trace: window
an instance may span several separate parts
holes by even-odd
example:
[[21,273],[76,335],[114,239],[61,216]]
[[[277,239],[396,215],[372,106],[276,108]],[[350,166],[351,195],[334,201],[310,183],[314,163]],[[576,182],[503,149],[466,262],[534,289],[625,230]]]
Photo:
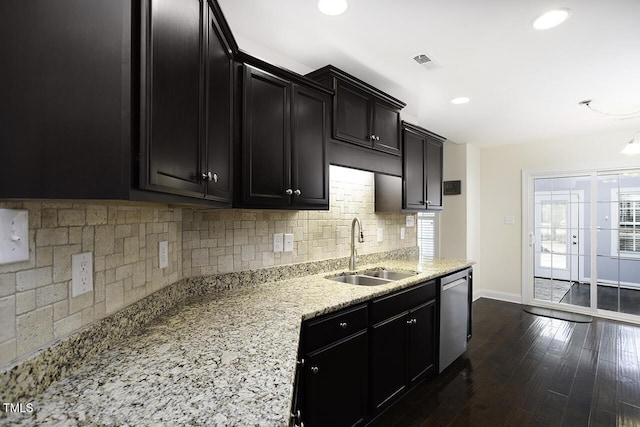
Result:
[[420,262],[433,259],[438,257],[438,216],[434,213],[417,213],[417,226],[418,242],[420,258]]
[[620,252],[624,252],[632,254],[640,254],[640,192],[628,192],[626,193],[620,192],[619,197],[619,233],[618,240]]

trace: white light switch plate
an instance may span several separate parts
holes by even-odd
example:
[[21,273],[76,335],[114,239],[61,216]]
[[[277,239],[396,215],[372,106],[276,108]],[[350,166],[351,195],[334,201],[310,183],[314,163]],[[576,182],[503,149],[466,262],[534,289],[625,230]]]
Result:
[[93,261],[91,252],[72,255],[72,297],[76,297],[83,294],[93,291]]
[[168,267],[169,262],[168,261],[169,256],[168,255],[168,241],[163,241],[159,242],[159,268],[162,269]]
[[0,209],[0,264],[5,264],[25,261],[29,261],[28,210]]
[[384,230],[383,228],[378,228],[377,231],[377,242],[383,242]]
[[293,250],[293,234],[284,234],[284,252],[292,252]]
[[415,223],[415,218],[413,215],[409,215],[407,216],[406,217],[406,227],[414,227]]
[[273,236],[274,240],[273,241],[273,252],[283,252],[283,244],[284,246],[283,237],[283,233],[275,233]]
[[405,239],[405,228],[403,227],[401,227],[400,232],[400,239],[403,240]]

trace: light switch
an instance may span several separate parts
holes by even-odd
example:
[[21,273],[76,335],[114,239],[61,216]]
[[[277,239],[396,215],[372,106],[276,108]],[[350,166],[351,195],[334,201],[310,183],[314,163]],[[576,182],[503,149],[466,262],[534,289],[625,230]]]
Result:
[[0,264],[5,264],[25,261],[29,260],[28,210],[4,209],[0,209]]
[[273,236],[274,240],[273,241],[273,252],[283,252],[283,233],[275,233]]
[[159,268],[162,269],[168,267],[169,262],[168,261],[169,256],[168,253],[168,241],[163,241],[159,242]]
[[83,294],[93,291],[93,266],[92,253],[90,252],[72,255],[72,297],[76,297]]
[[284,252],[292,252],[293,250],[293,234],[284,234]]
[[415,218],[413,215],[409,215],[407,216],[406,217],[406,227],[414,227],[415,223]]

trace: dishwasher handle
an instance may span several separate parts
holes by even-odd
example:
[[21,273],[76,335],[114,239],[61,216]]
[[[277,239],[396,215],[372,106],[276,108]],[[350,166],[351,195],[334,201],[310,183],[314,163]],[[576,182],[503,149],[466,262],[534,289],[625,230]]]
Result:
[[442,291],[445,291],[452,288],[460,285],[467,284],[467,279],[465,278],[461,278],[451,283],[447,284],[442,287]]

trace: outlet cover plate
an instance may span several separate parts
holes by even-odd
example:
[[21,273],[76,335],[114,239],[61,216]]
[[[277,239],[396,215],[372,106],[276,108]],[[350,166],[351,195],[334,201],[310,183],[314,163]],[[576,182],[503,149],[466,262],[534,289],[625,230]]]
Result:
[[273,236],[274,240],[273,241],[273,252],[283,252],[283,244],[284,246],[283,237],[283,233],[275,233]]
[[29,243],[28,214],[28,210],[6,209],[0,209],[0,264],[4,264],[29,261]]
[[162,269],[168,267],[169,263],[168,258],[169,258],[168,251],[168,241],[160,241],[159,244],[159,268]]
[[407,215],[406,218],[406,227],[414,227],[415,223],[415,219],[414,215]]
[[292,252],[293,250],[293,234],[284,234],[284,252]]
[[400,232],[400,239],[403,240],[405,239],[405,228],[403,227],[401,227]]
[[76,297],[83,294],[93,291],[93,259],[91,252],[72,255],[72,297]]
[[377,228],[377,242],[383,242],[384,230],[383,228]]

